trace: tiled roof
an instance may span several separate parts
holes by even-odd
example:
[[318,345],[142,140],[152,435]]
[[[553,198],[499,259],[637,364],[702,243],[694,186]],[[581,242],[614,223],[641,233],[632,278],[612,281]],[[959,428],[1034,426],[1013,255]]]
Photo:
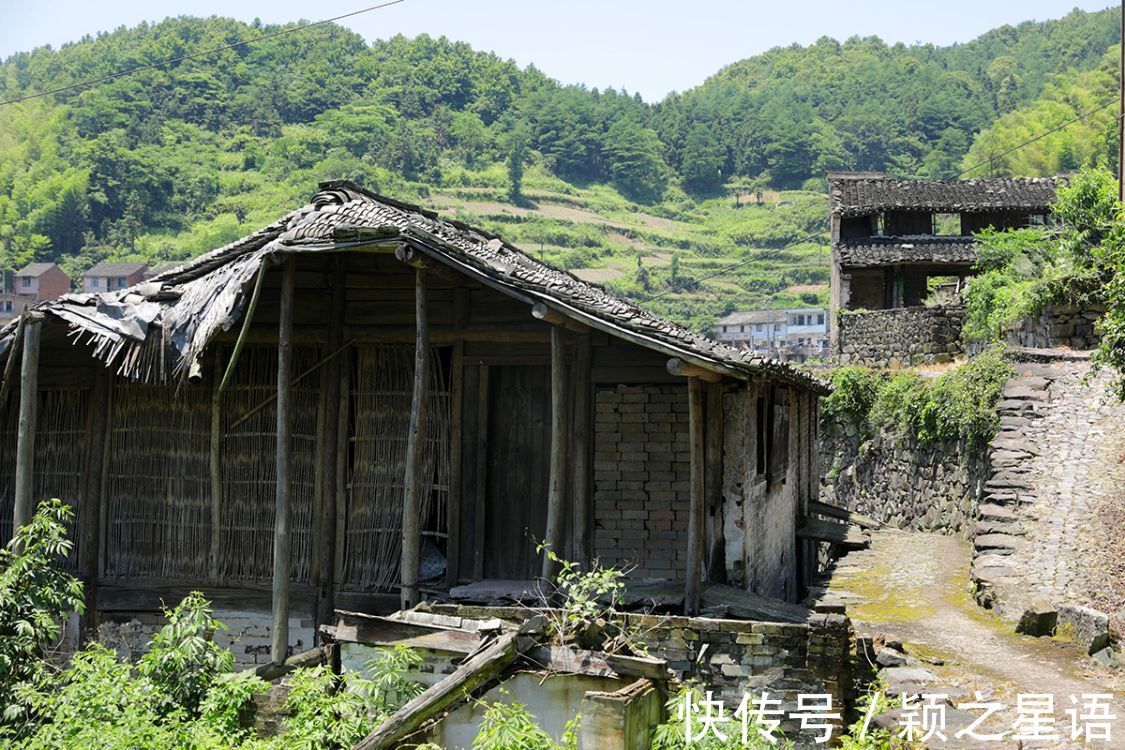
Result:
[[30,263],[14,275],[23,276],[37,277],[41,275],[45,272],[53,268],[57,267],[55,263]]
[[979,256],[975,242],[969,237],[942,238],[930,236],[911,237],[868,238],[836,244],[833,249],[843,267],[866,267],[923,263],[965,265],[975,264]]
[[827,179],[832,212],[843,216],[867,214],[886,209],[905,209],[957,212],[1008,210],[1044,211],[1054,200],[1057,187],[1065,182],[1063,178],[1006,178],[938,181],[914,180],[901,180],[873,174],[830,174]]
[[782,309],[769,310],[744,311],[732,313],[718,321],[718,325],[736,325],[751,324],[784,323],[786,319],[786,311]]
[[[311,203],[251,235],[151,278],[149,282],[109,294],[71,294],[38,308],[68,322],[81,338],[94,339],[96,353],[107,361],[118,363],[126,374],[151,379],[167,377],[165,361],[182,377],[198,365],[203,350],[218,331],[228,330],[241,319],[252,280],[282,254],[325,251],[377,242],[404,242],[426,255],[501,291],[533,303],[541,302],[581,322],[662,352],[707,363],[713,369],[730,374],[763,374],[826,393],[824,382],[790,365],[720,344],[650,312],[597,286],[538,261],[494,236],[459,222],[444,220],[429,211],[374,194],[346,181],[324,182]],[[9,325],[0,341],[0,350],[9,342],[15,328]],[[161,339],[150,343],[149,332],[157,332]]]
[[147,267],[145,263],[133,262],[101,262],[92,267],[84,273],[84,277],[128,276]]

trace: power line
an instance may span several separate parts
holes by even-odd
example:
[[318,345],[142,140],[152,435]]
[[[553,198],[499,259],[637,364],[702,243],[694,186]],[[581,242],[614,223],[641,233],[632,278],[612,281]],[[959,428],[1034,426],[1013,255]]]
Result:
[[991,156],[986,160],[960,172],[952,179],[957,179],[981,167],[990,165],[996,160],[1034,143],[1069,126],[1085,119],[1117,103],[1116,98],[1069,120],[1060,125],[1037,135],[998,154]]
[[319,21],[262,34],[251,39],[181,56],[120,71],[96,78],[90,79],[34,94],[29,94],[11,99],[0,101],[0,106],[13,104],[95,85],[147,70],[157,69],[239,47],[336,22],[341,20],[406,2],[406,0],[388,0],[388,1]]

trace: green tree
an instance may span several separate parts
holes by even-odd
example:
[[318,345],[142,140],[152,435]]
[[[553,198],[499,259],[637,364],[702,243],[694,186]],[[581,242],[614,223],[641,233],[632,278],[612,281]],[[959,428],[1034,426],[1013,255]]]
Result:
[[681,175],[686,189],[697,192],[704,193],[716,190],[723,182],[723,169],[726,159],[726,150],[708,125],[700,123],[695,125],[688,134],[684,145],[681,169]]

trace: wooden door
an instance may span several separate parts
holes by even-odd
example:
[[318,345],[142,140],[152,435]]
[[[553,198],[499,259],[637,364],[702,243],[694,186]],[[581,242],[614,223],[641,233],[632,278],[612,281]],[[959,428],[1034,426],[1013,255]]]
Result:
[[483,578],[529,580],[539,574],[539,558],[535,552],[535,544],[545,538],[549,471],[550,417],[549,368],[541,366],[496,366],[490,368],[488,408],[488,441],[483,568]]

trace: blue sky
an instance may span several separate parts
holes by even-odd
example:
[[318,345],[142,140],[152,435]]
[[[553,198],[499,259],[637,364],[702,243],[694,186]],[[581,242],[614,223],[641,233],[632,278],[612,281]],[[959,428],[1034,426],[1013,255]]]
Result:
[[[444,35],[538,68],[565,83],[584,83],[593,87],[624,87],[650,100],[697,85],[724,65],[776,46],[812,42],[825,35],[841,39],[854,35],[877,35],[890,42],[948,44],[967,41],[1000,24],[1060,17],[1075,7],[1094,11],[1112,4],[1106,0],[857,0],[770,0],[659,0],[522,2],[518,0],[407,0],[401,5],[351,18],[343,23],[370,40],[398,33]],[[227,15],[248,21],[258,17],[264,21],[319,20],[375,4],[376,0],[183,0],[86,0],[79,2],[0,0],[0,57],[46,44],[57,46],[89,34],[172,15]]]

